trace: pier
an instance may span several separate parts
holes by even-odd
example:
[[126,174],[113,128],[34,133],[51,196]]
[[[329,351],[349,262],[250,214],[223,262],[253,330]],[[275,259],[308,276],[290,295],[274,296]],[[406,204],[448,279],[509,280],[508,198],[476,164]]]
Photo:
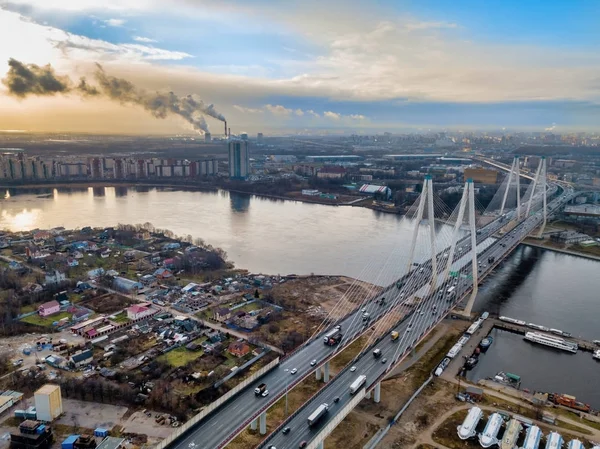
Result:
[[592,342],[581,338],[560,336],[550,332],[546,332],[526,326],[502,321],[497,318],[490,318],[486,322],[488,325],[490,332],[493,327],[503,330],[523,335],[527,332],[539,332],[558,337],[577,344],[580,350],[592,352],[600,348],[600,346],[596,345]]

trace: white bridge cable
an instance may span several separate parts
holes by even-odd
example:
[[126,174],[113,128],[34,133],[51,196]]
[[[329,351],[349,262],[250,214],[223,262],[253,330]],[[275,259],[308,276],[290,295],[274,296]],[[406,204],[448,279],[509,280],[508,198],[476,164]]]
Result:
[[[420,261],[413,273],[400,289],[395,292],[394,298],[388,313],[375,326],[375,330],[363,347],[363,352],[376,339],[376,335],[380,335],[396,325],[399,320],[404,314],[402,308],[409,306],[409,303],[413,301],[416,294],[421,290],[425,288],[427,284],[431,282],[430,275],[433,275],[431,268],[431,258]],[[451,226],[443,225],[440,232],[437,233],[435,242],[440,251],[436,253],[436,258],[443,263],[446,259],[442,255],[447,254],[448,248],[447,242],[451,242],[453,231]],[[454,218],[457,216],[458,210],[451,211],[447,206],[440,198],[433,195],[432,199],[436,207],[434,209],[434,216],[442,214]],[[436,222],[427,215],[427,229],[431,226],[436,226]],[[426,242],[430,245],[421,245],[423,253],[431,249],[430,241]],[[436,274],[442,271],[442,264],[438,265]],[[419,232],[418,236],[422,237],[429,232]],[[426,269],[421,266],[426,265]],[[415,226],[420,225],[416,222]],[[424,246],[428,246],[427,248],[423,249]]]
[[[359,308],[362,308],[363,304],[373,296],[375,290],[379,288],[374,282],[371,282],[371,287],[365,296],[361,279],[355,279],[347,290],[337,302],[325,318],[314,332],[309,341],[311,340],[334,322],[337,322],[339,315],[345,315],[342,310],[356,308],[355,304],[357,297],[364,295],[362,299],[359,303]],[[359,277],[362,279],[373,279],[374,275],[377,274],[376,278],[377,282],[381,277],[384,271],[380,266],[381,257],[373,257],[367,265],[363,269]],[[388,265],[392,255],[396,252],[401,241],[397,241],[396,245],[392,249],[389,254],[387,261],[383,268]],[[342,329],[343,332],[348,329]]]

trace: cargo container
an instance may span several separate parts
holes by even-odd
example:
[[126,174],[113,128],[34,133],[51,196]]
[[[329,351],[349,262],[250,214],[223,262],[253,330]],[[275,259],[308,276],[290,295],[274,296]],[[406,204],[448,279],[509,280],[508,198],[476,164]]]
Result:
[[366,375],[361,375],[356,379],[354,380],[350,386],[350,394],[354,394],[365,384],[366,380]]
[[311,426],[315,424],[328,410],[329,406],[327,403],[322,403],[308,418],[308,425]]
[[61,444],[61,448],[64,449],[73,449],[75,443],[79,437],[79,435],[69,435]]

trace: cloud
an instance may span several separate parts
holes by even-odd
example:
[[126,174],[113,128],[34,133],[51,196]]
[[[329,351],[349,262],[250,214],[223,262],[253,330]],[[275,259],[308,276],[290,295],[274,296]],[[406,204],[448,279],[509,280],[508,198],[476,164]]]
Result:
[[458,25],[456,23],[442,22],[410,22],[405,25],[406,29],[410,31],[419,30],[444,29],[451,29],[458,28]]
[[256,108],[250,108],[241,106],[236,104],[237,105],[233,105],[233,108],[238,111],[247,114],[262,114],[264,111],[262,109]]
[[313,116],[313,117],[320,118],[320,115],[314,111],[312,110],[307,110],[306,113]]
[[158,41],[154,39],[148,38],[149,37],[134,36],[133,39],[135,41],[143,43],[157,43]]
[[127,22],[123,19],[120,19],[112,18],[110,19],[104,20],[104,22],[107,26],[116,27],[121,27]]
[[338,113],[337,113],[330,111],[326,111],[323,113],[324,117],[334,120],[338,120],[341,119],[341,115]]
[[294,112],[295,115],[298,116],[304,116],[304,111],[301,109],[296,109]]
[[354,120],[365,120],[367,117],[363,115],[359,114],[352,114],[348,116],[348,117]]
[[288,116],[293,112],[292,109],[285,108],[285,107],[281,105],[277,105],[265,104],[264,109],[274,115],[287,117]]

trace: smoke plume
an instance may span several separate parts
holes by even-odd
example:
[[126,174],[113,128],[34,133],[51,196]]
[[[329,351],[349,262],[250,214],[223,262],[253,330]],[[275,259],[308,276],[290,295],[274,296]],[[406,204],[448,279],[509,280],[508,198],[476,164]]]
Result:
[[89,84],[86,79],[82,77],[76,86],[69,77],[56,75],[52,67],[48,65],[42,67],[32,64],[24,64],[12,58],[9,61],[9,70],[2,82],[8,89],[10,94],[22,98],[32,94],[36,96],[73,93],[85,97],[104,97],[120,103],[141,106],[156,118],[163,119],[171,115],[176,115],[181,117],[191,124],[194,129],[204,133],[208,132],[208,126],[204,117],[206,115],[225,122],[225,117],[217,111],[213,104],[206,106],[202,100],[191,95],[180,97],[172,92],[149,92],[136,86],[127,80],[108,75],[100,64],[96,64],[97,68],[93,76],[97,85]]

